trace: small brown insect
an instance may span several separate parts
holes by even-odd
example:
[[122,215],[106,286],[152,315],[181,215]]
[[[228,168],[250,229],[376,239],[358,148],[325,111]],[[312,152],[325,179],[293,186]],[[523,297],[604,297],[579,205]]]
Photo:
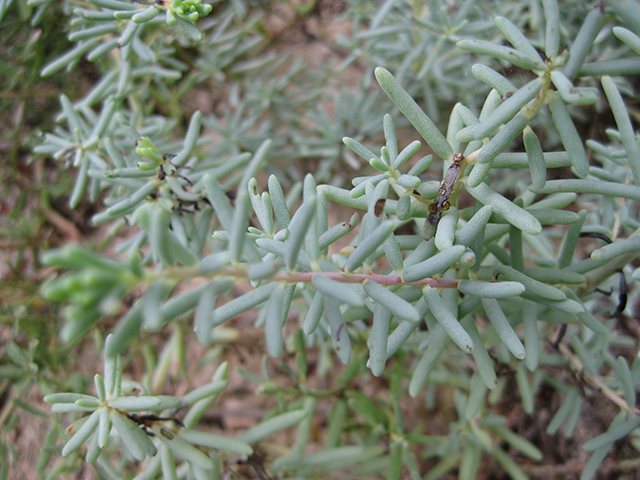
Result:
[[452,193],[456,183],[459,177],[461,165],[464,159],[463,155],[460,151],[454,154],[451,166],[447,170],[440,186],[439,195],[434,202],[429,207],[428,221],[435,226],[439,221],[442,215],[442,213],[450,208],[449,198]]
[[513,95],[513,92],[508,92],[500,99],[500,103],[502,103],[508,99]]
[[376,201],[374,208],[374,213],[377,218],[381,218],[383,213],[384,213],[384,208],[386,201],[386,199],[380,199]]

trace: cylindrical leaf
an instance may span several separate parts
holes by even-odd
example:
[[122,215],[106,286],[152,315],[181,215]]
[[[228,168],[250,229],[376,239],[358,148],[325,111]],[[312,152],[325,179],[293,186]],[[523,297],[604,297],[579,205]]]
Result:
[[323,305],[322,293],[320,291],[316,291],[312,300],[308,308],[307,314],[306,314],[303,326],[304,332],[306,335],[310,335],[314,332],[318,325],[322,316],[324,306]]
[[589,164],[582,140],[579,135],[566,107],[563,102],[557,95],[553,95],[549,102],[549,106],[556,129],[567,152],[577,176],[582,177],[586,177],[589,172]]
[[319,291],[336,299],[343,303],[344,303],[354,306],[363,306],[364,304],[363,300],[359,293],[350,285],[333,280],[326,277],[321,274],[317,274],[312,277],[311,285]]
[[435,237],[435,244],[437,249],[441,251],[451,247],[453,244],[459,216],[457,208],[452,207],[445,211],[438,223]]
[[523,140],[528,159],[532,186],[535,188],[542,188],[546,181],[546,166],[541,145],[536,135],[530,127],[526,127],[523,134]]
[[83,145],[83,149],[88,149],[96,144],[104,135],[112,119],[116,106],[116,102],[115,97],[111,94],[104,103],[101,114],[88,140]]
[[640,55],[640,37],[625,28],[621,27],[613,27],[612,32],[613,30],[614,35],[632,49],[636,54]]
[[591,439],[583,445],[583,450],[592,451],[612,444],[616,441],[628,435],[640,425],[640,421],[637,416],[633,415],[629,419],[622,422],[618,425],[610,427],[606,432]]
[[575,38],[573,43],[569,51],[569,59],[563,68],[563,72],[569,79],[573,79],[581,68],[593,45],[594,40],[604,25],[606,18],[599,7],[595,7],[588,13],[580,30]]
[[531,189],[534,193],[547,194],[562,192],[588,193],[613,197],[625,198],[640,201],[640,186],[596,180],[569,179],[565,180],[548,180],[542,189]]
[[511,202],[484,183],[482,183],[476,187],[467,186],[467,191],[475,198],[486,205],[492,205],[493,211],[501,216],[510,223],[524,232],[533,235],[537,235],[541,233],[542,229],[540,222],[528,212]]
[[580,403],[581,403],[578,392],[575,388],[571,388],[564,400],[549,423],[546,432],[550,435],[555,434],[565,421],[571,411],[575,409],[580,410]]
[[544,64],[535,61],[525,54],[511,48],[483,40],[462,39],[455,44],[460,48],[464,50],[485,55],[491,56],[495,58],[505,60],[525,70],[535,70],[544,68]]
[[77,156],[80,156],[80,167],[77,174],[73,190],[69,200],[69,204],[70,208],[75,209],[79,204],[85,191],[88,177],[88,172],[90,164],[90,160],[89,157],[83,154],[84,150],[77,150]]
[[246,240],[246,232],[249,221],[249,214],[250,202],[248,192],[244,189],[239,192],[236,201],[236,209],[233,218],[233,224],[230,233],[230,246],[229,250],[231,258],[235,262],[241,262]]
[[190,429],[183,429],[181,432],[181,437],[187,442],[209,448],[224,450],[241,455],[248,456],[253,453],[253,449],[248,443],[235,439],[207,432]]
[[386,146],[388,150],[390,160],[393,161],[395,160],[398,154],[398,144],[396,132],[392,116],[386,113],[383,118],[383,123],[384,133],[386,141]]
[[536,446],[519,435],[502,425],[492,425],[490,428],[500,437],[504,439],[511,446],[532,460],[537,462],[542,460],[543,454]]
[[107,215],[114,216],[124,213],[132,209],[142,202],[158,188],[158,182],[154,179],[145,184],[127,198],[110,207],[106,211]]
[[599,262],[607,262],[619,256],[632,252],[636,252],[640,250],[640,236],[636,236],[617,241],[604,246],[596,250],[591,253],[591,258]]
[[534,392],[532,389],[528,379],[525,363],[521,362],[516,366],[516,382],[520,395],[523,411],[529,415],[533,414]]
[[602,76],[601,81],[603,88],[608,100],[617,125],[626,154],[627,161],[633,174],[632,180],[636,185],[640,185],[640,150],[634,129],[631,123],[626,105],[614,81],[608,76]]
[[386,220],[373,230],[370,235],[363,240],[349,256],[345,265],[344,270],[348,272],[352,272],[361,265],[367,258],[370,255],[392,234],[395,227],[394,221]]
[[97,436],[98,440],[98,447],[103,448],[107,445],[109,436],[111,431],[112,424],[108,408],[103,408],[99,410],[100,417],[99,422],[99,427]]
[[290,236],[286,243],[285,256],[285,265],[288,270],[294,270],[295,268],[298,256],[308,230],[312,222],[316,220],[316,196],[305,199],[305,201],[294,215],[289,225]]
[[365,280],[363,286],[366,293],[377,302],[389,310],[397,317],[405,320],[417,322],[421,319],[418,312],[410,303],[394,294],[386,288],[371,280]]
[[500,125],[512,118],[525,105],[535,97],[542,87],[544,83],[543,78],[537,78],[519,89],[514,93],[474,128],[474,139],[482,139],[490,135],[498,129]]
[[525,291],[525,286],[518,282],[494,282],[496,283],[465,280],[461,280],[458,284],[458,289],[466,295],[471,295],[486,298],[505,298],[519,295]]
[[113,408],[134,412],[148,410],[152,409],[161,403],[160,399],[152,396],[141,396],[137,397],[133,396],[122,396],[111,401],[109,405]]
[[214,467],[212,460],[202,452],[194,447],[186,441],[163,426],[159,426],[153,429],[157,438],[171,449],[175,455],[182,459],[192,463],[204,469],[209,470]]
[[416,282],[440,273],[449,268],[460,258],[466,249],[464,245],[457,245],[440,252],[421,262],[413,265],[407,266],[403,272],[402,276],[403,282]]
[[592,480],[595,476],[602,463],[608,454],[610,449],[611,449],[611,445],[607,445],[609,446],[602,447],[594,451],[594,452],[586,463],[581,473],[580,480]]
[[44,397],[44,401],[48,403],[52,403],[73,404],[82,399],[89,400],[98,400],[96,397],[89,395],[74,393],[55,393],[53,394],[49,394]]
[[321,472],[330,472],[342,470],[356,464],[374,460],[383,454],[384,449],[381,445],[365,446],[358,445],[354,446],[344,446],[306,454],[296,461],[297,468],[306,469],[312,468]]
[[51,411],[57,413],[65,413],[88,412],[93,412],[95,409],[95,407],[86,407],[75,404],[61,403],[57,403],[51,406]]
[[493,360],[490,356],[477,328],[474,320],[472,316],[467,316],[461,323],[473,341],[474,349],[472,353],[477,369],[477,371],[488,389],[493,390],[497,385],[497,379]]
[[100,38],[92,38],[92,39],[78,43],[76,47],[50,62],[42,69],[40,73],[42,77],[47,77],[67,66],[71,65],[84,55],[86,53],[96,47],[100,42]]
[[451,338],[447,334],[440,324],[437,324],[435,328],[431,329],[429,339],[429,344],[427,349],[414,369],[411,378],[409,386],[409,393],[413,398],[420,392],[426,383],[431,372],[436,364],[435,360],[439,357],[447,346],[451,342]]
[[396,210],[396,214],[399,220],[403,221],[411,219],[412,214],[415,212],[415,208],[412,208],[412,196],[408,191],[400,196],[398,201]]
[[476,372],[471,379],[469,393],[465,409],[465,418],[469,421],[475,419],[484,403],[484,399],[487,389],[487,388],[480,374]]
[[318,240],[319,249],[322,250],[326,249],[331,244],[351,231],[358,224],[359,216],[356,212],[351,217],[349,221],[338,224],[330,228],[321,235]]
[[419,141],[415,140],[402,150],[398,155],[394,161],[392,165],[394,169],[398,170],[405,162],[418,152],[422,144]]
[[528,293],[535,294],[554,301],[560,301],[566,299],[566,295],[563,291],[549,285],[539,282],[516,270],[506,265],[500,265],[494,268],[494,275],[504,275],[509,280],[521,283],[525,288]]
[[624,357],[620,356],[616,359],[615,371],[622,387],[627,404],[631,407],[635,406],[636,402],[636,392],[629,365]]
[[340,438],[345,426],[347,417],[347,402],[342,398],[337,398],[334,404],[330,415],[326,432],[325,450],[333,448],[339,444]]
[[522,313],[524,326],[524,335],[523,333],[526,354],[525,359],[525,363],[527,367],[531,372],[535,372],[537,369],[540,346],[539,348],[539,335],[537,325],[537,305],[529,301],[525,301],[522,309]]
[[455,245],[462,245],[466,247],[470,246],[472,241],[482,234],[484,233],[485,227],[493,211],[493,207],[490,205],[485,205],[481,208],[480,208],[462,228],[456,232],[455,241]]
[[570,284],[579,285],[586,282],[586,278],[580,274],[562,269],[549,268],[543,267],[524,267],[524,273],[535,280],[545,283],[554,284]]
[[138,335],[141,326],[143,321],[143,317],[141,308],[143,300],[140,300],[122,317],[110,338],[110,341],[105,346],[105,354],[108,356],[120,355]]
[[384,369],[387,358],[387,344],[389,325],[391,318],[391,311],[381,304],[377,304],[374,311],[373,324],[369,340],[370,355],[369,364],[372,372],[375,377],[381,375]]
[[493,19],[498,28],[512,45],[519,51],[525,54],[535,62],[542,64],[544,63],[541,57],[533,46],[518,27],[504,17],[498,16]]
[[271,418],[245,431],[236,437],[236,440],[248,444],[254,444],[275,432],[289,428],[300,422],[309,413],[303,409],[301,410],[296,410],[281,414]]
[[508,349],[517,359],[525,359],[525,350],[523,345],[504,314],[497,300],[489,298],[482,298],[481,300],[483,307],[500,338]]
[[[480,151],[477,160],[477,164],[491,164],[498,155],[511,145],[515,138],[519,136],[529,122],[531,113],[525,114],[520,110],[514,117],[510,119]],[[483,179],[476,178],[472,180],[470,176],[469,182],[473,187]]]
[[397,239],[393,234],[387,238],[383,244],[383,249],[388,262],[391,267],[397,274],[401,274],[404,268],[404,259]]
[[334,347],[338,356],[342,363],[347,364],[351,358],[351,344],[349,335],[338,302],[331,297],[327,296],[323,296],[323,300],[326,318],[328,320],[330,332]]
[[212,326],[217,326],[238,315],[266,301],[271,295],[277,286],[277,282],[265,284],[252,291],[237,298],[221,306],[214,311],[212,315]]
[[472,339],[449,310],[440,296],[433,288],[428,286],[424,288],[424,297],[428,306],[430,311],[452,340],[463,350],[468,353],[472,353],[474,346]]
[[560,42],[560,16],[557,0],[542,0],[542,4],[545,18],[545,54],[547,58],[551,59],[557,56],[558,54]]
[[516,91],[517,89],[511,82],[499,73],[487,66],[482,64],[474,64],[472,67],[472,72],[476,78],[477,78],[496,90],[501,95],[505,95]]
[[389,97],[410,122],[426,142],[441,159],[452,158],[454,152],[442,134],[435,125],[410,96],[398,83],[388,70],[379,67],[375,69],[375,75],[381,87]]
[[88,418],[67,443],[62,451],[62,456],[66,457],[79,448],[89,437],[93,433],[97,427],[100,419],[100,410],[95,410]]
[[596,103],[599,97],[599,93],[597,89],[590,87],[574,87],[571,81],[560,71],[555,70],[550,73],[551,79],[556,87],[558,93],[565,102],[575,105],[592,105]]
[[283,320],[282,315],[285,287],[281,283],[273,292],[270,297],[266,306],[265,313],[266,316],[264,332],[268,353],[273,358],[278,358],[282,355],[283,349]]
[[234,215],[234,210],[224,190],[217,181],[217,178],[209,173],[208,173],[203,176],[202,180],[207,196],[208,201],[215,211],[218,219],[226,231],[229,232],[233,229]]
[[200,275],[209,275],[218,271],[229,265],[231,263],[231,259],[227,251],[215,253],[203,258],[200,262],[198,266],[198,271]]
[[160,453],[162,468],[162,474],[163,480],[178,480],[178,476],[175,459],[173,452],[169,447],[165,445],[161,445]]
[[372,159],[376,159],[380,161],[379,156],[366,147],[356,140],[349,137],[343,137],[342,140],[345,145],[346,146],[355,153],[368,162]]
[[177,165],[182,165],[189,157],[193,151],[200,135],[202,115],[200,111],[195,111],[192,116],[189,124],[182,149],[171,161],[172,164]]
[[407,175],[417,176],[424,172],[433,162],[433,155],[427,155],[419,160],[407,173]]
[[182,398],[182,405],[192,405],[199,401],[203,399],[211,396],[216,395],[224,390],[228,386],[228,382],[225,380],[214,380],[214,381],[199,387],[186,394]]
[[115,410],[111,410],[110,414],[112,423],[118,432],[125,446],[132,456],[138,460],[143,460],[145,457],[145,452],[137,436],[133,432],[134,429],[139,430],[138,426],[134,422],[127,418],[126,418]]
[[171,247],[169,236],[172,235],[169,229],[169,214],[162,206],[157,205],[152,209],[150,227],[150,241],[155,258],[158,263],[162,263],[164,267],[168,267],[172,265],[174,261],[174,251]]
[[466,442],[462,448],[462,457],[460,463],[459,473],[458,476],[459,480],[475,480],[480,467],[483,452],[481,446],[473,442]]
[[112,338],[112,334],[107,336],[105,343],[104,366],[105,380],[105,384],[107,396],[118,397],[120,392],[122,377],[122,363],[120,355],[107,355],[107,351]]

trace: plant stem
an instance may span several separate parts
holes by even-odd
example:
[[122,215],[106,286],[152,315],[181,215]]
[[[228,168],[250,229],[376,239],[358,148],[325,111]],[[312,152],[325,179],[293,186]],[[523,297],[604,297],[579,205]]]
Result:
[[561,352],[577,370],[579,370],[586,381],[598,387],[601,393],[624,411],[628,411],[636,415],[640,415],[640,409],[634,406],[629,406],[624,399],[605,384],[603,380],[599,377],[594,377],[588,374],[583,368],[582,364],[575,354],[574,355],[567,345],[561,343],[558,347]]

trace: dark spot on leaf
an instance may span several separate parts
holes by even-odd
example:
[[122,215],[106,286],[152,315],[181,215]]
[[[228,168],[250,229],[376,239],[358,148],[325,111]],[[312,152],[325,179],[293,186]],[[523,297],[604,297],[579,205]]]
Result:
[[342,331],[344,327],[344,323],[340,325],[336,333],[336,341],[338,341],[340,340],[340,336]]

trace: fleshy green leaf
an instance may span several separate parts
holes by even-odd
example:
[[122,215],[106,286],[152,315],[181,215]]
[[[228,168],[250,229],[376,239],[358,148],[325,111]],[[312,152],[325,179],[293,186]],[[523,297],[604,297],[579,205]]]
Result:
[[289,428],[300,422],[309,413],[305,410],[296,410],[278,415],[267,420],[245,431],[236,437],[236,440],[248,444],[255,444],[275,432]]
[[454,152],[442,134],[431,120],[415,102],[411,96],[403,89],[389,71],[379,67],[375,71],[376,78],[381,87],[394,103],[411,123],[426,142],[440,158],[451,158]]

